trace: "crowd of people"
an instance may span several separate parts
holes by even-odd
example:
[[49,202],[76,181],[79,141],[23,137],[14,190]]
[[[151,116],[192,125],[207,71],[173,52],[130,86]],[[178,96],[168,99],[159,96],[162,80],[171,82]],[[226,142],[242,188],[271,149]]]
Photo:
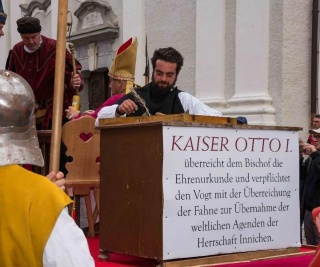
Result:
[[[45,178],[21,167],[26,164],[43,166],[43,158],[36,139],[30,144],[30,131],[51,129],[52,126],[56,41],[41,34],[41,25],[39,19],[32,17],[23,17],[17,20],[17,29],[20,34],[22,41],[13,46],[7,58],[6,71],[1,71],[0,80],[16,80],[15,87],[9,89],[1,86],[0,90],[6,92],[7,99],[1,99],[0,103],[6,103],[0,109],[0,118],[9,118],[0,122],[0,127],[21,127],[21,136],[26,139],[24,145],[20,150],[20,155],[11,163],[10,161],[0,162],[0,170],[3,174],[0,179],[2,202],[0,211],[10,223],[0,223],[1,231],[6,236],[0,242],[0,266],[21,266],[26,263],[32,266],[63,266],[94,266],[84,234],[68,213],[67,207],[72,201],[64,191],[64,172],[52,172]],[[83,80],[80,63],[76,61],[77,73],[73,73],[72,58],[71,54],[66,50],[64,98],[63,105],[64,111],[63,122],[85,115],[89,115],[98,119],[106,107],[113,107],[118,112],[114,116],[125,114],[129,116],[134,112],[125,106],[132,105],[136,111],[140,102],[122,99],[127,94],[139,87],[134,82],[134,78],[137,49],[137,38],[130,39],[119,47],[109,72],[109,87],[112,93],[112,97],[103,103],[101,107],[93,111],[86,111],[82,114],[71,106],[73,95],[83,89]],[[146,108],[154,114],[158,112],[165,114],[172,114],[184,112],[222,116],[221,112],[211,109],[189,94],[179,90],[174,86],[183,63],[183,59],[180,53],[173,48],[157,49],[152,60],[154,69],[151,83],[137,91],[145,93],[140,97],[146,97]],[[4,35],[3,27],[7,17],[3,10],[1,2],[0,17],[0,36]],[[14,257],[18,254],[9,248],[14,247],[26,247],[21,244],[30,244],[27,252],[20,251],[21,257]],[[25,210],[29,205],[37,207],[32,212],[32,218],[25,218]],[[10,100],[16,101],[18,91],[24,95],[18,108]],[[13,203],[13,196],[19,203],[19,208],[12,212],[14,206],[6,203]],[[19,235],[21,230],[29,234],[25,235]],[[50,200],[50,208],[44,198]],[[12,222],[17,220],[22,223],[16,224]],[[32,198],[33,193],[38,197]],[[39,160],[31,161],[35,157]],[[143,115],[138,112],[134,115]],[[9,245],[8,240],[13,240]],[[14,144],[15,140],[9,140]]]
[[303,223],[303,228],[305,236],[306,242],[309,245],[318,245],[320,241],[320,234],[314,222],[312,215],[312,211],[316,208],[320,206],[320,136],[320,116],[318,114],[314,116],[308,138],[306,142],[301,142],[300,145],[301,150],[300,151],[300,204],[301,226]]
[[[69,215],[66,207],[72,202],[64,191],[64,174],[52,172],[45,178],[19,166],[23,164],[43,165],[43,160],[40,149],[30,143],[30,131],[37,129],[51,129],[52,125],[56,40],[42,36],[40,20],[32,17],[24,17],[17,20],[17,29],[20,34],[22,41],[14,45],[8,56],[6,70],[0,72],[0,83],[14,78],[17,80],[16,87],[9,89],[1,86],[0,103],[0,128],[9,126],[18,129],[25,142],[14,161],[0,159],[0,192],[1,198],[0,202],[1,222],[5,216],[7,222],[0,224],[0,230],[3,236],[0,240],[0,266],[21,266],[27,262],[31,266],[51,266],[52,264],[68,266],[94,266],[84,234]],[[140,87],[135,84],[135,69],[137,50],[137,39],[129,38],[117,51],[109,73],[109,86],[112,96],[108,99],[96,110],[89,110],[82,112],[72,107],[72,96],[84,88],[80,62],[76,61],[76,73],[73,73],[72,56],[66,49],[65,70],[65,86],[63,106],[63,123],[86,115],[94,117],[98,126],[100,118],[117,118],[122,117],[186,113],[198,115],[223,116],[221,112],[208,106],[187,92],[178,89],[176,82],[184,62],[183,56],[174,47],[160,48],[155,50],[151,59],[152,67],[152,82]],[[318,245],[320,241],[320,220],[319,212],[320,202],[320,114],[313,117],[313,124],[306,142],[300,142],[300,204],[301,226],[304,230],[306,243],[310,245]],[[7,18],[0,0],[0,37],[4,35],[3,29]],[[17,87],[24,94],[24,104],[17,106],[12,102],[17,96]],[[25,210],[31,206],[38,206],[27,219]],[[238,117],[238,124],[247,124],[246,118]],[[18,247],[25,249],[17,252],[13,249]],[[16,141],[8,139],[14,145]],[[22,222],[30,221],[27,225]],[[38,196],[33,199],[32,194]]]

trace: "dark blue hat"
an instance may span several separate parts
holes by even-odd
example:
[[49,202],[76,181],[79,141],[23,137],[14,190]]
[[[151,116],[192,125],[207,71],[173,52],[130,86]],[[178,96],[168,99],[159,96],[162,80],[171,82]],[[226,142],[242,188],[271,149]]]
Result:
[[246,118],[241,116],[240,116],[238,117],[237,118],[237,124],[247,124],[248,123]]
[[2,2],[2,0],[0,0],[0,23],[5,24],[7,16],[7,15],[8,14],[4,13]]

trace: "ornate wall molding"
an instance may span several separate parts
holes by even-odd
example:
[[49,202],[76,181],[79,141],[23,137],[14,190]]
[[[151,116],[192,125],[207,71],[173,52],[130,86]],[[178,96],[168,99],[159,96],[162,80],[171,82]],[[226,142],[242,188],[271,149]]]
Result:
[[35,0],[37,1],[33,1],[29,4],[20,4],[19,6],[24,14],[26,15],[24,16],[32,16],[33,11],[36,9],[37,9],[41,10],[46,11],[47,9],[51,4],[51,0]]
[[102,41],[108,39],[114,39],[118,37],[119,33],[118,18],[114,13],[109,3],[103,0],[87,0],[82,2],[78,9],[73,13],[78,19],[79,21],[76,29],[71,36],[71,40],[76,46],[85,44],[90,42],[97,41]]

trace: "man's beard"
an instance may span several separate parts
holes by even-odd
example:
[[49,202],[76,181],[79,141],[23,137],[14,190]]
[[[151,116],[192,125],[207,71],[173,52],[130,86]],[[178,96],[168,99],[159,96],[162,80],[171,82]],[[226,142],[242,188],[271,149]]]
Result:
[[177,78],[176,78],[172,84],[168,83],[169,82],[162,81],[156,82],[154,78],[154,76],[152,76],[152,84],[154,89],[154,93],[160,96],[164,96],[168,94],[167,93],[171,91],[171,90],[174,86],[176,82]]

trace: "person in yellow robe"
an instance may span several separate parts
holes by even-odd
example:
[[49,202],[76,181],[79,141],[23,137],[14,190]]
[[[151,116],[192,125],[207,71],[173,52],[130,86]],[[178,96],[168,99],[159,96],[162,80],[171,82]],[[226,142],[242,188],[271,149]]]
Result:
[[0,71],[0,197],[0,266],[12,267],[21,266],[47,266],[90,267],[95,265],[89,250],[87,241],[82,231],[75,223],[68,213],[67,205],[72,202],[65,192],[45,177],[27,170],[19,165],[26,164],[43,166],[43,158],[40,150],[36,132],[34,112],[35,108],[35,100],[33,92],[28,83],[19,75],[10,71]]

